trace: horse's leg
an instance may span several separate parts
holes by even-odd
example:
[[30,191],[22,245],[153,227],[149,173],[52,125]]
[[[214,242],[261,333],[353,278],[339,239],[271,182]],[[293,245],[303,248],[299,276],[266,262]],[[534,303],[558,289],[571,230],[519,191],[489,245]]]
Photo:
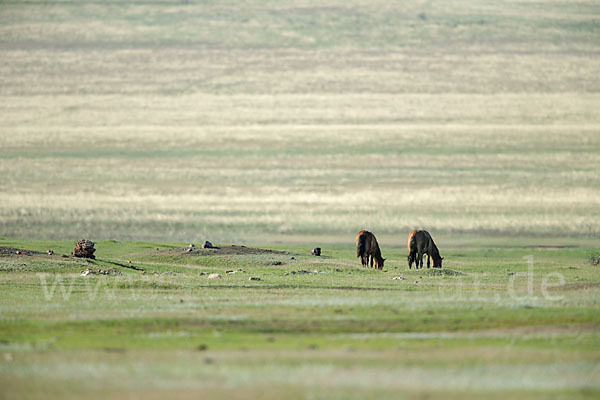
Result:
[[370,263],[370,267],[372,270],[373,266],[373,264],[374,258],[373,260],[373,256],[371,253]]
[[430,266],[430,259],[431,257],[429,253],[427,253],[427,267],[429,270]]

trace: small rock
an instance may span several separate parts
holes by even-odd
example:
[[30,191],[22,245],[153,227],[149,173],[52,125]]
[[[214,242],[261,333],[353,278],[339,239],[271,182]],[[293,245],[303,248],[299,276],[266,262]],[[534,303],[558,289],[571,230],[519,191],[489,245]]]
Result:
[[291,274],[309,274],[312,272],[305,270],[300,270],[296,271],[290,271]]
[[217,273],[213,273],[209,275],[208,274],[208,279],[218,279],[222,278],[222,275]]
[[260,281],[261,279],[257,277],[249,277],[249,279],[247,280],[252,281]]

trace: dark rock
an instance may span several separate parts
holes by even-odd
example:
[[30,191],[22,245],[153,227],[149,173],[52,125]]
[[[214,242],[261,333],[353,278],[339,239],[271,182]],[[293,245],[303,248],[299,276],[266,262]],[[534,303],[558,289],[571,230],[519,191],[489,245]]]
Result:
[[83,239],[75,242],[75,247],[72,253],[73,257],[83,258],[96,259],[93,253],[97,250],[94,247],[94,242],[89,240]]

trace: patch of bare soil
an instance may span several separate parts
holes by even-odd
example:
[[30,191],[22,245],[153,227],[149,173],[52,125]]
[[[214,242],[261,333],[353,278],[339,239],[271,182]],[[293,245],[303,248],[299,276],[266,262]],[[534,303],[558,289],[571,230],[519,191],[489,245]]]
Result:
[[575,290],[596,289],[600,289],[600,283],[586,282],[573,282],[575,283],[570,283],[558,286],[551,286],[546,289],[549,291],[568,291]]
[[225,246],[202,249],[198,247],[174,249],[169,251],[191,255],[241,255],[264,254],[288,254],[285,252],[268,249],[262,249],[243,246],[235,245]]
[[46,253],[43,253],[30,250],[21,249],[6,247],[1,247],[0,245],[0,257],[12,257],[27,256],[31,256],[35,255],[37,256],[42,255],[46,255]]

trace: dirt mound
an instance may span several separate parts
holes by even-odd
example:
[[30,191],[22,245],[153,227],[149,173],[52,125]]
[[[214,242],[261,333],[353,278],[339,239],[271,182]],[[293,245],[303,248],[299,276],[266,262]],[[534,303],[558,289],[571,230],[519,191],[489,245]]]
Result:
[[42,253],[34,251],[29,250],[21,249],[6,247],[0,247],[0,257],[13,257],[22,256],[41,255],[45,255],[45,253]]
[[238,255],[261,254],[287,254],[284,252],[267,249],[263,249],[247,247],[245,246],[232,245],[230,246],[225,246],[209,248],[201,249],[203,248],[186,248],[178,249],[175,251],[182,253],[190,255]]

